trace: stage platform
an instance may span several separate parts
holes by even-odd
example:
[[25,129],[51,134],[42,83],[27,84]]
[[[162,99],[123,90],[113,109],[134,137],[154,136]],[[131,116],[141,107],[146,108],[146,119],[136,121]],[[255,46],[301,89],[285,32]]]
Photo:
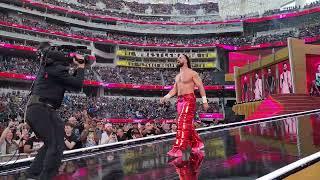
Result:
[[[221,126],[221,128],[207,129],[200,130],[201,136],[205,143],[205,147],[203,152],[192,154],[189,151],[185,152],[182,159],[171,159],[166,154],[169,150],[173,141],[173,135],[160,137],[153,141],[146,141],[139,143],[131,144],[129,143],[122,146],[101,150],[84,151],[72,156],[66,156],[60,170],[59,175],[54,178],[58,180],[73,179],[106,179],[110,180],[115,179],[133,180],[158,179],[156,180],[166,179],[170,180],[175,179],[253,179],[258,178],[320,150],[320,114],[308,114],[306,115],[294,116],[282,119],[267,119],[251,124],[237,124],[234,126]],[[24,179],[24,171],[30,162],[26,161],[11,165],[5,165],[0,168],[0,179]],[[318,172],[318,180],[320,176]]]

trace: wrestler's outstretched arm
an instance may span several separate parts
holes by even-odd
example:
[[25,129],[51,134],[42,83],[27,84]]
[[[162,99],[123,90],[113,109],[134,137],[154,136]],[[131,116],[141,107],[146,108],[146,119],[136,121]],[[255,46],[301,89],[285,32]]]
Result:
[[160,102],[161,104],[165,102],[170,98],[176,95],[177,93],[177,89],[176,82],[173,87],[169,92],[169,93],[162,98],[161,97]]
[[207,111],[209,107],[208,104],[206,96],[206,93],[201,79],[198,73],[196,72],[194,72],[193,76],[193,80],[195,84],[198,88],[200,92],[201,98],[202,96],[203,103],[203,107],[205,111]]

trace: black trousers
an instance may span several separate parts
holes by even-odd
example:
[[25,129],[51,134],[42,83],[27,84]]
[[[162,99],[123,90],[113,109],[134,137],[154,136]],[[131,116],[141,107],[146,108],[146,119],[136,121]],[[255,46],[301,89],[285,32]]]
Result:
[[38,176],[42,180],[48,180],[53,178],[58,171],[63,155],[63,151],[65,147],[64,142],[64,124],[58,116],[55,110],[43,104],[32,104],[27,107],[26,116],[26,120],[29,125],[36,135],[38,137],[44,141],[44,144],[38,152],[35,158],[30,167],[27,171],[27,173]]

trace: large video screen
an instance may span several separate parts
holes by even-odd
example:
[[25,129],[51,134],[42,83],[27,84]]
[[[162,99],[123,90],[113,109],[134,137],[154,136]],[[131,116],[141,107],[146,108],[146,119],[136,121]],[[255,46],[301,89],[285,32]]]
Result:
[[306,71],[307,85],[307,93],[309,93],[314,96],[320,96],[320,56],[318,55],[307,55],[306,58],[306,65],[307,73]]
[[[253,71],[240,76],[240,86],[241,90],[239,92],[240,101],[243,102],[256,101],[264,99],[268,97],[273,94],[288,94],[293,92],[293,88],[292,77],[289,60],[285,60],[285,61]],[[313,69],[310,73],[309,71],[308,80],[309,84],[318,76],[318,86],[320,90],[320,56],[316,58],[313,57],[313,60],[309,61],[310,64],[308,69]],[[319,63],[319,70],[317,70],[318,66]],[[320,92],[319,90],[319,96]]]

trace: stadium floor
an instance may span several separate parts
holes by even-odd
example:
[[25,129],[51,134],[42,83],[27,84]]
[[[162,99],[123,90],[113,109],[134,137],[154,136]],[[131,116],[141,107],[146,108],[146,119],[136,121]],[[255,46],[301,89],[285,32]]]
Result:
[[[255,179],[293,162],[299,159],[319,151],[320,139],[317,132],[317,124],[320,124],[320,114],[312,114],[250,125],[239,127],[224,129],[202,134],[201,135],[205,142],[205,146],[204,153],[190,154],[190,151],[186,152],[182,159],[171,159],[165,155],[173,142],[173,139],[164,139],[157,142],[125,147],[92,154],[86,157],[80,156],[65,160],[60,170],[60,174],[54,179],[123,179],[128,180],[135,179],[198,179]],[[23,179],[24,170],[9,173],[0,177],[0,179]]]

